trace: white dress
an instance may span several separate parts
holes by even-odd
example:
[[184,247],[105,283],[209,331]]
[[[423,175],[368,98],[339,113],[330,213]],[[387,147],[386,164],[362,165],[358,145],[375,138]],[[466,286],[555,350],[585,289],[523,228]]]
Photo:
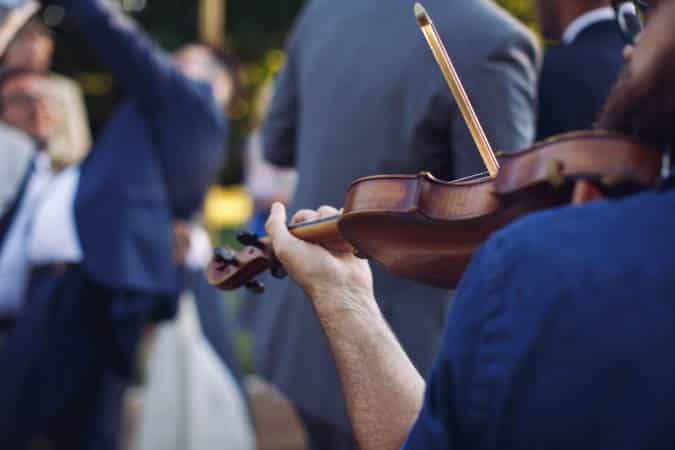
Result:
[[225,366],[205,338],[200,327],[194,297],[189,291],[181,297],[178,317],[175,321],[164,325],[159,328],[148,364],[148,381],[142,395],[142,411],[134,450],[209,450],[216,449],[239,450],[254,450],[255,440],[245,401],[230,370]]

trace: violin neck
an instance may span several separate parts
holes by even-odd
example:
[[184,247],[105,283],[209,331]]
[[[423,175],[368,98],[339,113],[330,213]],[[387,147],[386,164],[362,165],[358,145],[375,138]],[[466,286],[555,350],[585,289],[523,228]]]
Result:
[[307,222],[289,226],[290,233],[299,239],[320,245],[330,250],[345,251],[353,251],[352,247],[343,239],[339,230],[339,222],[341,215],[334,216],[325,218],[317,221]]

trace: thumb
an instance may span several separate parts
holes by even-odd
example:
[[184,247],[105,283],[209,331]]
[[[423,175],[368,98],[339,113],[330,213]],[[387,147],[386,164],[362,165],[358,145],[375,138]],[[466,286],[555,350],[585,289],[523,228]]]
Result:
[[286,224],[287,220],[286,208],[280,202],[275,202],[272,206],[270,215],[265,226],[266,230],[273,242],[288,238],[290,235]]

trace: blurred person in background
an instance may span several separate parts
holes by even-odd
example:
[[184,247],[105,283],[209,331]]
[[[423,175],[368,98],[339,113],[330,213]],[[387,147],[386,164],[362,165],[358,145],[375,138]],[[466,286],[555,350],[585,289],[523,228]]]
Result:
[[[35,153],[34,144],[28,135],[17,129],[0,121],[0,218],[8,218],[6,212],[11,208],[16,198],[27,170],[30,165]],[[4,234],[2,230],[6,227],[6,223],[0,222],[0,234]]]
[[273,165],[264,158],[262,135],[261,128],[274,92],[274,84],[272,80],[264,85],[260,91],[256,100],[253,115],[253,130],[246,143],[245,176],[246,187],[254,202],[255,213],[249,226],[249,230],[259,235],[264,235],[264,225],[266,221],[272,204],[277,201],[288,205],[292,199],[297,181],[297,172],[292,168],[284,168]]
[[[265,157],[276,166],[297,168],[298,186],[290,209],[313,207],[323,204],[342,204],[350,183],[359,177],[377,174],[430,172],[444,180],[482,173],[485,168],[451,94],[415,21],[412,2],[389,2],[353,0],[313,0],[307,3],[296,23],[287,48],[286,65],[278,79],[275,93],[262,131]],[[491,1],[461,0],[455,1],[431,0],[426,3],[445,42],[494,148],[507,151],[525,148],[533,142],[535,131],[536,88],[539,54],[533,35]],[[270,280],[255,317],[255,357],[257,369],[292,400],[307,429],[313,450],[357,448],[347,417],[336,370],[326,339],[307,299],[301,289],[288,280]],[[452,293],[402,280],[376,269],[376,292],[383,311],[419,371],[427,372],[436,352]]]
[[174,259],[184,273],[184,282],[177,317],[174,321],[160,326],[152,334],[151,342],[145,347],[147,356],[140,391],[140,417],[131,438],[134,450],[182,450],[186,449],[207,450],[218,448],[233,450],[254,450],[254,437],[243,382],[243,374],[235,353],[230,315],[222,293],[208,284],[203,271],[214,253],[206,230],[195,221],[191,223],[180,221],[174,223]]
[[[674,385],[675,363],[671,355],[675,340],[675,173],[665,157],[660,184],[617,199],[598,195],[597,181],[582,176],[573,181],[571,205],[528,215],[493,234],[475,254],[460,283],[438,359],[427,377],[416,371],[379,310],[368,263],[345,253],[332,254],[319,246],[298,240],[289,233],[283,205],[274,205],[267,227],[274,250],[291,276],[308,292],[338,363],[349,410],[362,450],[544,449],[549,450],[671,450],[675,443]],[[627,65],[612,90],[597,123],[600,129],[625,134],[667,155],[675,146],[675,0],[650,0],[645,27],[633,48],[626,51]],[[302,211],[292,223],[329,217],[337,211],[326,206],[318,211]]]
[[537,0],[536,4],[542,34],[546,40],[556,42],[545,53],[539,87],[539,111],[536,137],[540,140],[565,132],[592,128],[624,63],[622,53],[625,44],[617,30],[614,13],[609,0]]
[[228,132],[226,112],[232,85],[224,65],[214,52],[199,46],[184,47],[173,59],[154,45],[136,25],[105,0],[55,0],[76,22],[83,37],[109,67],[128,95],[93,145],[87,160],[55,175],[45,145],[54,127],[49,78],[41,72],[17,71],[6,73],[0,84],[1,119],[31,135],[38,150],[8,217],[0,254],[0,332],[4,337],[0,351],[0,441],[5,449],[22,450],[33,444],[59,449],[118,449],[122,393],[135,373],[138,342],[147,325],[174,316],[180,285],[179,271],[173,260],[173,221],[190,219],[200,208],[206,188],[213,182],[225,158],[224,146]]
[[[260,236],[265,234],[264,226],[269,214],[269,209],[274,202],[280,202],[287,205],[291,202],[297,183],[297,172],[294,168],[276,166],[265,159],[264,155],[262,135],[262,125],[274,92],[275,83],[271,79],[262,87],[254,104],[253,117],[253,130],[246,143],[245,158],[245,180],[246,188],[254,201],[254,214],[249,223],[248,227],[249,231]],[[245,329],[251,331],[254,324],[258,309],[265,300],[261,299],[260,295],[246,292],[244,296],[244,300],[237,310],[237,323]]]
[[[91,134],[82,91],[76,82],[66,77],[51,73],[49,77],[52,84],[51,92],[54,102],[61,103],[57,106],[61,112],[58,117],[57,128],[47,144],[47,150],[57,167],[63,167],[76,163],[82,160],[91,147]],[[54,50],[54,41],[51,30],[37,17],[33,17],[19,32],[9,45],[2,61],[2,70],[24,69],[45,73],[49,73],[51,67]]]

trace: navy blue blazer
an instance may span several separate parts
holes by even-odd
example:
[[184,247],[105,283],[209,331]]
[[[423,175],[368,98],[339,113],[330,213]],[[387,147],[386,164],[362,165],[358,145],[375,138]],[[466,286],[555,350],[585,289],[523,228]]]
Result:
[[583,30],[571,44],[562,44],[551,47],[545,55],[539,86],[539,111],[537,129],[537,139],[541,140],[568,131],[588,129],[592,128],[624,63],[622,53],[625,44],[619,34],[617,26],[613,21],[608,20],[596,23]]
[[111,10],[102,0],[58,0],[78,22],[83,36],[94,48],[97,54],[109,67],[128,95],[129,100],[121,106],[97,140],[89,157],[82,165],[80,182],[75,203],[75,215],[78,233],[83,248],[85,269],[96,281],[108,286],[153,294],[172,294],[178,289],[172,257],[172,218],[189,219],[201,206],[205,190],[215,179],[224,162],[227,122],[222,110],[214,100],[210,86],[187,78],[174,68],[170,59],[137,29],[133,22]]
[[478,251],[460,284],[446,330],[443,347],[428,380],[424,406],[404,450],[504,449],[591,450],[672,450],[675,440],[675,385],[675,361],[671,355],[675,340],[675,253],[666,249],[675,248],[675,190],[670,190],[648,191],[622,200],[597,202],[532,214],[497,233]]
[[172,218],[187,219],[200,208],[205,191],[223,162],[227,123],[208,86],[180,75],[164,52],[154,46],[131,22],[111,11],[102,0],[55,0],[78,21],[84,37],[109,66],[128,94],[128,101],[122,104],[94,145],[91,154],[83,164],[74,206],[76,225],[84,255],[83,263],[59,275],[45,270],[34,272],[25,304],[0,350],[0,434],[3,448],[19,448],[33,436],[48,436],[56,449],[117,449],[119,407],[122,389],[131,373],[138,339],[147,321],[172,315],[181,272],[172,263]]

